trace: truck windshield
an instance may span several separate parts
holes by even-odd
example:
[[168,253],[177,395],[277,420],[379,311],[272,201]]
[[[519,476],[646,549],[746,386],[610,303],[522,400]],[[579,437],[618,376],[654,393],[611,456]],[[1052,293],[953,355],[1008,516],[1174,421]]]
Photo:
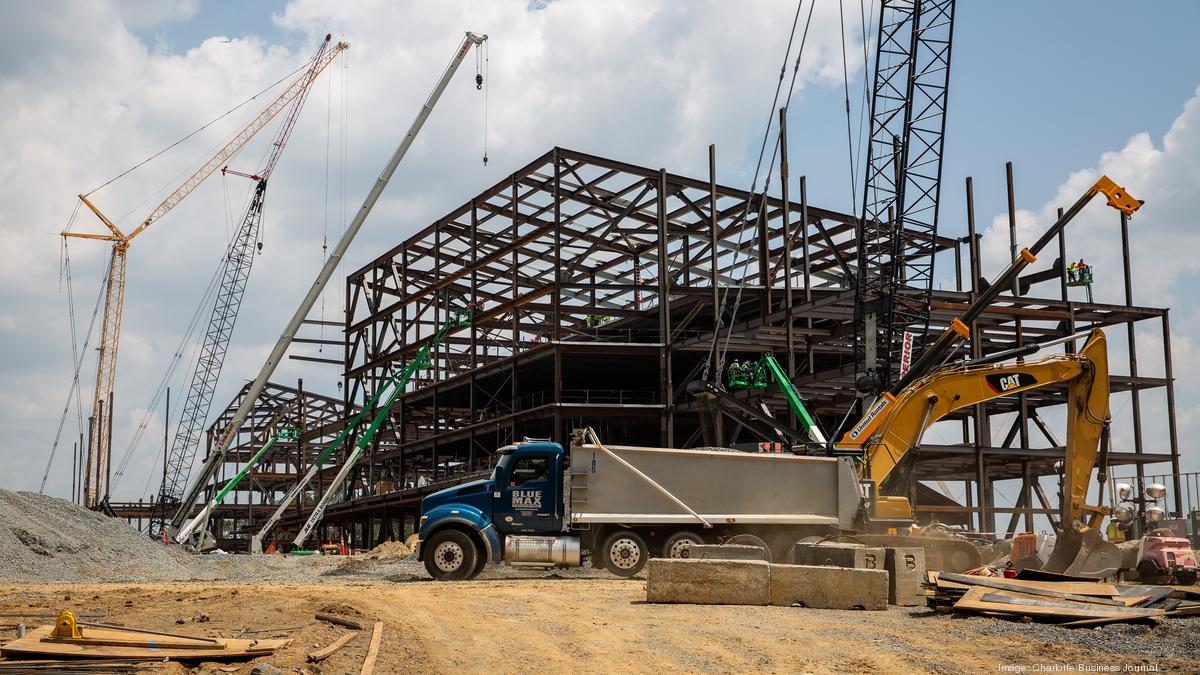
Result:
[[513,453],[508,453],[503,455],[497,463],[492,475],[493,484],[499,486],[502,476],[506,476],[508,473],[508,469],[513,460]]

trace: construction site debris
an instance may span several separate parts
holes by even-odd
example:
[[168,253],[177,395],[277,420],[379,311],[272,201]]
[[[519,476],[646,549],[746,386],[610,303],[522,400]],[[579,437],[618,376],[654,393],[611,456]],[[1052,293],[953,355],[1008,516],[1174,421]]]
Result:
[[371,675],[373,674],[382,638],[383,625],[383,621],[377,621],[374,625],[371,641],[360,675]]
[[39,657],[43,656],[94,659],[157,660],[165,659],[210,660],[253,657],[269,655],[288,644],[290,639],[258,640],[236,639],[216,639],[189,637],[169,637],[159,632],[144,632],[136,629],[88,628],[80,636],[54,636],[57,626],[44,625],[31,630],[25,636],[0,647],[0,654],[6,656]]
[[1014,579],[930,572],[926,584],[928,605],[936,610],[982,614],[1048,622],[1071,628],[1093,627],[1122,622],[1147,622],[1153,624],[1167,616],[1178,617],[1200,615],[1200,593],[1164,587],[1122,586],[1094,581],[1054,581]]
[[312,652],[307,655],[308,662],[319,662],[327,658],[340,649],[356,637],[357,633],[347,633],[328,645]]
[[322,612],[315,613],[315,619],[358,630],[362,630],[365,626],[358,621],[335,615]]

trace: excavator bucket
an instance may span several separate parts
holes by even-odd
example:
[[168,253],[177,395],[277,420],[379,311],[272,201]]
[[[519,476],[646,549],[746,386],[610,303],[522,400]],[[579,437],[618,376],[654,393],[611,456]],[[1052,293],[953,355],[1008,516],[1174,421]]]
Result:
[[1094,528],[1086,528],[1081,532],[1064,529],[1057,539],[1055,546],[1042,569],[1047,571],[1076,576],[1094,578],[1103,578],[1115,575],[1121,567],[1122,552],[1114,545],[1103,540],[1099,530]]

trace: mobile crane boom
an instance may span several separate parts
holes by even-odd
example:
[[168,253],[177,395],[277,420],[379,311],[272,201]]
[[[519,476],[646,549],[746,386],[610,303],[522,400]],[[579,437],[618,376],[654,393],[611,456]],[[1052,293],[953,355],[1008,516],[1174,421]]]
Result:
[[[476,309],[472,308],[470,313],[454,315],[410,361],[403,370],[386,381],[372,399],[372,405],[385,394],[387,399],[342,465],[340,469],[315,507],[293,542],[296,547],[302,546],[318,523],[322,520],[328,502],[337,494],[349,473],[391,412],[396,401],[418,369],[428,367],[430,362],[429,355],[451,331],[471,324]],[[252,540],[252,552],[261,552],[262,540],[274,526],[288,504],[287,499]],[[312,476],[306,476],[293,490],[302,490]]]
[[[251,385],[234,415],[202,467],[200,473],[185,494],[171,523],[177,542],[188,538],[183,529],[192,505],[225,457],[237,429],[242,425],[269,378],[287,350],[300,326],[314,305],[391,178],[471,47],[481,45],[488,37],[467,32],[439,80],[419,111],[406,134],[370,190],[362,205],[331,252],[308,292],[295,312]],[[189,534],[203,524],[192,521],[185,530]]]

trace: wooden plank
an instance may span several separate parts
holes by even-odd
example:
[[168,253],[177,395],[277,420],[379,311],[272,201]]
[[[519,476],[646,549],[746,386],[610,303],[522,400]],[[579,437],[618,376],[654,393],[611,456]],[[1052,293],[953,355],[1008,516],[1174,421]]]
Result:
[[970,576],[947,573],[938,576],[939,583],[943,580],[970,585],[1042,596],[1119,607],[1125,607],[1125,602],[1111,599],[1111,595],[1117,595],[1116,589],[1112,586],[1112,592],[1108,598],[1099,597],[1069,593],[1021,585],[1031,582],[1022,582],[1014,583],[1014,580]]
[[[1036,597],[1019,597],[1023,594],[1008,592],[997,593],[984,587],[972,587],[955,605],[955,609],[982,612],[994,612],[1055,619],[1088,619],[1118,617],[1130,618],[1161,617],[1166,614],[1161,610],[1105,606],[1088,603],[1061,601],[1052,602]],[[984,599],[985,595],[1005,598],[1002,602]]]
[[360,675],[372,675],[377,658],[380,646],[383,628],[383,621],[377,621],[374,626],[373,632],[369,648]]
[[78,638],[60,638],[48,636],[43,638],[43,642],[52,643],[99,646],[117,646],[190,650],[210,650],[221,647],[220,642],[212,643],[194,641],[186,642],[174,639],[163,640],[155,639],[118,639],[106,637],[92,637],[89,630],[89,636]]
[[[967,577],[973,580],[978,579],[990,579],[1016,587],[1026,589],[1031,588],[1079,595],[1115,598],[1123,593],[1122,589],[1131,587],[1122,587],[1109,583],[1101,583],[1097,580],[1092,582],[1046,581],[1014,579],[960,574],[955,576]],[[930,585],[935,585],[939,588],[957,591],[965,591],[969,586],[978,584],[958,583],[942,576],[939,571],[930,571],[928,575]],[[955,573],[945,573],[951,576]]]
[[1096,582],[1100,580],[1091,578],[1057,573],[1039,569],[1028,568],[1018,571],[1017,576],[1017,580],[1030,580],[1058,582],[1079,582],[1083,583]]
[[355,620],[339,616],[326,613],[316,613],[315,618],[320,620],[350,628],[361,630],[365,627],[363,624]]
[[[55,626],[44,625],[30,630],[25,636],[0,647],[0,654],[7,656],[51,656],[96,659],[137,659],[148,660],[175,659],[205,659],[210,660],[227,658],[269,655],[290,643],[290,639],[253,640],[245,639],[219,639],[220,644],[201,649],[183,649],[166,645],[160,641],[158,647],[147,647],[104,645],[90,645],[44,641]],[[125,638],[138,633],[111,631],[108,637],[115,635]],[[91,629],[89,634],[97,638],[107,637],[101,629]]]
[[1128,623],[1147,623],[1151,625],[1157,625],[1158,621],[1156,618],[1147,617],[1141,618],[1110,617],[1106,618],[1086,619],[1065,622],[1057,625],[1070,628],[1080,628],[1095,627],[1123,622]]
[[339,638],[329,645],[325,647],[310,653],[307,656],[307,660],[311,662],[318,662],[328,657],[340,649],[358,635],[355,633],[347,633]]
[[160,636],[205,642],[212,644],[218,644],[218,640],[213,638],[158,631],[140,628],[134,628],[110,624],[81,621],[77,621],[77,625],[83,627],[89,627],[120,631],[125,632],[134,632],[143,634]]

